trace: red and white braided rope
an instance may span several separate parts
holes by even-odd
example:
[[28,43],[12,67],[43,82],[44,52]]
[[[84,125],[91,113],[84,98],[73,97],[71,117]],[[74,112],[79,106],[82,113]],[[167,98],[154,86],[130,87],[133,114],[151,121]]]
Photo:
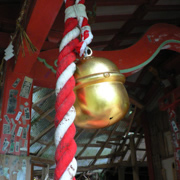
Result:
[[[75,155],[75,150],[76,146],[73,138],[75,134],[75,127],[73,123],[76,115],[75,109],[73,105],[72,105],[75,100],[73,90],[75,83],[73,75],[75,71],[76,67],[75,63],[73,61],[75,60],[74,49],[82,56],[84,52],[87,45],[91,42],[93,37],[90,28],[88,24],[88,20],[85,11],[84,0],[76,0],[76,2],[73,0],[65,0],[66,9],[65,14],[65,30],[63,38],[59,49],[60,53],[58,60],[57,77],[56,89],[55,90],[57,97],[56,103],[56,107],[55,126],[57,127],[55,133],[55,139],[56,151],[55,158],[56,162],[55,179],[59,180],[67,180],[74,179],[77,169],[77,163],[74,157],[68,165],[69,157],[76,156]],[[82,41],[78,43],[77,37],[81,34]],[[76,27],[78,22],[80,29]],[[64,114],[64,117],[61,115]]]

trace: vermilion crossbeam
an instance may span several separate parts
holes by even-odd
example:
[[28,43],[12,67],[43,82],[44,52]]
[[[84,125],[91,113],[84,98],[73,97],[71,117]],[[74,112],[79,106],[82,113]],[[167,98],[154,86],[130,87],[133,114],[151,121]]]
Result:
[[[138,42],[132,46],[126,49],[113,51],[94,51],[92,55],[99,57],[103,57],[109,59],[117,65],[120,70],[120,72],[126,76],[130,76],[141,69],[150,62],[151,62],[161,49],[166,49],[173,50],[180,53],[180,36],[178,35],[180,32],[180,28],[173,25],[165,24],[156,24],[150,28]],[[34,83],[39,86],[51,88],[55,88],[55,74],[41,62],[37,61],[33,68],[34,76]],[[53,49],[40,53],[39,57],[43,59],[51,66],[56,70],[54,63],[58,56],[59,50],[57,49]],[[41,69],[41,71],[38,70]]]

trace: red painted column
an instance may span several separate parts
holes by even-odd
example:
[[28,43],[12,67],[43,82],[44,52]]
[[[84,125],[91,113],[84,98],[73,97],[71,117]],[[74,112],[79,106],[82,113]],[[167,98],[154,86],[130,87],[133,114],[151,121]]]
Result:
[[0,154],[26,155],[29,155],[30,131],[31,119],[32,90],[33,88],[33,79],[30,77],[32,76],[16,73],[12,71],[13,67],[13,61],[8,61],[6,65],[5,79],[3,93],[1,114],[0,125]]
[[23,55],[22,47],[20,46],[16,61],[13,61],[14,59],[9,60],[6,65],[5,82],[4,81],[3,98],[1,115],[0,126],[0,153],[3,154],[25,155],[29,155],[30,132],[32,95],[33,83],[33,76],[29,75],[34,73],[33,67],[35,63],[40,52],[41,48],[58,13],[62,5],[63,0],[56,0],[52,1],[46,0],[38,0],[35,4],[28,24],[26,30],[28,36],[33,44],[37,49],[36,53],[31,53],[24,42],[24,47],[25,55]]

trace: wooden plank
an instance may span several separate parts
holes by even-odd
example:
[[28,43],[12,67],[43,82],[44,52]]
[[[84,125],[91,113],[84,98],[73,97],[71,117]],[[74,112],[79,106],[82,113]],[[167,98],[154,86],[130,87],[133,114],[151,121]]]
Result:
[[[45,112],[41,110],[38,106],[34,106],[33,109],[39,114],[41,115]],[[47,115],[46,114],[46,119],[51,122],[55,121],[54,120],[51,116]],[[31,125],[35,124],[33,123],[32,121]]]
[[161,19],[147,20],[137,20],[135,24],[137,26],[149,26],[159,23],[165,23],[178,25],[180,21],[180,18],[175,18],[177,19],[171,18],[173,19]]
[[159,11],[157,12],[162,11],[166,11],[168,14],[168,11],[179,11],[180,9],[180,5],[154,5],[156,6],[152,6],[148,7],[148,11]]
[[59,43],[54,43],[47,41],[45,41],[43,45],[41,50],[44,51],[52,49],[55,49],[59,47]]
[[36,142],[43,136],[51,130],[54,126],[54,122],[51,124],[45,129],[37,136],[30,142],[30,146],[31,146]]
[[111,137],[118,127],[120,122],[118,122],[115,126],[114,128],[109,135],[108,139],[106,141],[102,146],[101,148],[96,155],[96,158],[92,161],[91,165],[94,165],[97,159],[98,159],[105,147],[108,143]]
[[[90,166],[87,167],[81,166],[78,167],[78,172],[90,171],[92,170],[103,169],[122,166],[130,167],[131,165],[131,163],[127,162],[122,162],[120,163],[115,163],[105,164]],[[138,162],[137,165],[139,167],[146,167],[147,165],[147,163],[145,162]]]
[[120,30],[118,29],[109,29],[111,30],[107,29],[108,30],[104,29],[106,30],[102,29],[104,30],[92,30],[93,35],[96,36],[103,36],[112,35],[118,32]]
[[[120,162],[122,162],[125,156],[129,149],[129,143],[127,148],[126,148],[124,156],[122,156],[122,159],[121,157]],[[138,139],[136,143],[136,147],[137,147],[140,141],[142,136],[143,136],[142,132],[138,137]],[[134,134],[134,138],[137,134],[137,132],[138,134],[141,128],[139,127],[138,127],[135,132]],[[130,136],[128,136],[124,139],[127,140],[125,139],[130,138]],[[126,144],[123,145],[126,146]],[[126,142],[126,141],[125,140],[125,142]],[[122,150],[123,150],[123,149],[122,148]]]
[[111,22],[120,21],[124,21],[129,19],[133,17],[132,16],[131,14],[121,14],[119,15],[114,15],[100,16],[96,16],[95,23],[104,22]]
[[54,95],[55,91],[54,90],[48,94],[44,96],[39,100],[36,102],[32,104],[32,108],[37,105],[51,96]]
[[129,133],[131,129],[132,125],[136,112],[136,105],[133,112],[133,113],[130,118],[131,118],[128,128],[125,134],[125,137],[128,136]]
[[130,96],[129,98],[131,103],[138,107],[139,109],[143,109],[144,107],[145,106],[134,98]]
[[112,1],[106,0],[98,0],[97,2],[97,6],[115,6],[130,5],[140,5],[148,2],[148,0],[138,0],[134,1],[130,0],[120,0],[122,1],[118,0],[110,0]]
[[[79,166],[77,170],[77,172],[84,172],[100,169],[104,169],[109,168],[116,167],[120,166],[127,167],[131,166],[131,163],[127,162],[121,162],[123,163],[118,164],[120,163],[115,163],[107,164],[97,165],[90,167]],[[145,162],[138,162],[137,165],[139,167],[147,167],[147,163]],[[38,170],[36,171],[34,171],[34,175],[36,175],[36,176],[41,174],[42,171]],[[54,169],[50,169],[49,173],[50,171],[50,173],[54,173]]]
[[54,165],[55,164],[55,160],[51,160],[39,157],[34,156],[30,156],[31,158],[31,162],[36,163],[45,164],[45,165],[49,164],[50,165]]
[[34,180],[34,176],[33,178],[34,174],[33,171],[34,173],[34,167],[32,162],[31,165],[31,180]]
[[145,152],[143,157],[142,160],[143,161],[145,161],[146,156],[147,158],[147,153]]
[[91,47],[96,48],[94,47],[99,47],[107,45],[109,41],[99,41],[97,42],[93,42],[91,43]]
[[42,174],[41,179],[44,180],[49,179],[49,165],[46,166],[48,167],[43,167],[42,170]]
[[42,89],[42,87],[35,87],[37,88],[33,88],[33,93],[34,93]]
[[119,165],[118,170],[118,180],[125,180],[125,168],[124,167],[120,167]]
[[41,149],[36,156],[39,157],[46,151],[50,148],[49,147],[53,145],[54,143],[54,139],[48,143],[45,148]]
[[[124,138],[122,143],[120,147],[118,148],[120,149],[117,149],[116,153],[119,153],[123,151],[124,153],[121,157],[121,159],[120,159],[122,163],[122,160],[126,153],[126,151],[124,151],[124,147],[126,146],[126,140],[128,139]],[[115,157],[114,157],[112,158],[111,159],[112,164],[113,163],[115,159]]]
[[152,136],[150,133],[149,125],[150,126],[152,125],[149,122],[146,114],[143,114],[142,118],[141,120],[144,131],[145,136],[146,152],[148,164],[148,168],[149,180],[154,180],[155,178],[155,173],[154,168],[152,154],[153,156],[152,148],[153,148],[151,140]]
[[136,149],[134,141],[134,137],[132,136],[130,136],[130,144],[131,156],[131,160],[133,172],[133,180],[139,180],[138,166],[136,164],[137,161],[136,156]]
[[93,135],[88,142],[84,147],[79,153],[76,158],[78,159],[86,149],[88,146],[92,141],[99,133],[101,130],[102,129],[100,129],[96,130],[96,131]]
[[[116,131],[113,133],[113,134],[117,136],[121,136],[124,134],[124,133]],[[109,135],[111,132],[112,131],[107,130],[103,130],[102,128],[102,133],[105,134]],[[112,139],[111,137],[110,139]],[[118,138],[119,138],[120,137],[118,137]]]
[[36,120],[36,122],[41,120],[42,119],[47,117],[51,112],[55,110],[55,109],[54,105],[53,107],[44,112],[42,112],[44,113],[40,115]]
[[76,141],[78,139],[81,134],[85,131],[85,129],[82,129],[78,130],[78,134],[77,132],[74,138]]
[[112,49],[120,44],[118,43],[120,42],[116,42],[118,41],[118,37],[122,36],[126,36],[133,28],[135,24],[137,19],[142,19],[147,12],[147,6],[143,5],[139,6],[133,14],[133,18],[127,21],[120,30],[112,39],[113,40],[109,41],[108,45],[105,49],[104,47],[104,50],[108,50]]
[[39,108],[36,106],[34,106],[33,109],[36,110],[37,108],[37,112],[41,115],[30,124],[33,125],[39,121],[44,118],[45,118],[49,121],[52,122],[55,120],[50,116],[49,115],[50,113],[55,110],[55,107],[54,106],[48,110],[44,112],[45,111],[43,111]]
[[[101,147],[101,144],[89,144],[88,147]],[[78,148],[79,147],[83,147],[87,145],[85,144],[81,144],[77,143]],[[105,148],[112,148],[112,145],[106,145]]]
[[[114,153],[106,155],[99,156],[98,159],[112,158],[110,157],[114,156],[120,156],[124,154],[124,152],[117,152],[119,153]],[[78,160],[83,160],[84,158],[84,160],[88,159],[92,159],[92,160],[96,158],[96,156],[82,156],[80,157],[77,158],[76,156],[77,161]]]

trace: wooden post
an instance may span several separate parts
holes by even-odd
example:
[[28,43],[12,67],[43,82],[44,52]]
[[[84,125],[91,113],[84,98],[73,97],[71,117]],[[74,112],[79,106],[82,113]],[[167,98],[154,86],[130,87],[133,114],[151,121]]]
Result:
[[131,156],[131,160],[133,172],[133,180],[139,180],[139,176],[138,167],[136,164],[136,151],[134,141],[134,137],[132,136],[130,136],[130,144]]
[[149,124],[148,121],[148,119],[146,119],[145,113],[142,117],[141,123],[142,123],[144,131],[145,136],[146,150],[148,165],[149,180],[154,180],[155,178],[153,166],[153,164],[152,153],[151,136],[148,124]]
[[125,180],[125,167],[118,167],[118,180]]

